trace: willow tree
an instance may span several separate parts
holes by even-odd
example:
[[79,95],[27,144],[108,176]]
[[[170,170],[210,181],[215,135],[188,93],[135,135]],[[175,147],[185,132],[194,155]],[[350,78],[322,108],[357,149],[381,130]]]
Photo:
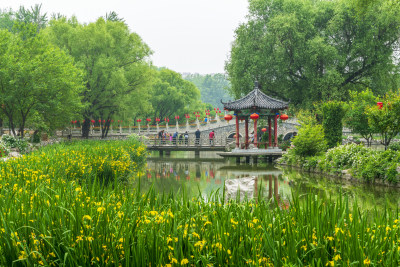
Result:
[[225,65],[232,85],[232,93],[238,97],[253,89],[254,80],[258,80],[263,92],[284,99],[290,99],[295,105],[311,106],[313,102],[327,99],[346,100],[349,90],[359,90],[372,87],[375,93],[381,94],[388,89],[399,87],[399,71],[394,60],[394,52],[400,38],[400,8],[396,1],[377,0],[367,6],[361,14],[352,0],[315,1],[311,0],[250,0],[248,22],[241,24],[236,31],[236,38],[232,45],[230,58]]
[[[119,20],[106,20],[100,17],[96,22],[85,25],[80,24],[75,18],[69,20],[62,18],[50,21],[50,25],[46,30],[55,44],[69,52],[75,58],[76,64],[85,72],[86,88],[82,95],[86,107],[82,115],[84,122],[82,126],[82,137],[88,137],[91,119],[102,119],[106,121],[103,127],[103,138],[107,135],[111,119],[122,107],[131,105],[135,106],[140,101],[147,101],[147,99],[140,99],[140,91],[145,89],[150,80],[149,75],[151,74],[148,57],[151,53],[149,48],[136,33],[131,32],[126,24]],[[131,94],[136,94],[138,97],[132,101]]]

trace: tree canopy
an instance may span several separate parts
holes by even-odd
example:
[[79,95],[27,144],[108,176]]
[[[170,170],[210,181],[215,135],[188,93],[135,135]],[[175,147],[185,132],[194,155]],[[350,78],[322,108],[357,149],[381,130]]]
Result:
[[[78,66],[84,71],[86,82],[86,88],[83,93],[83,101],[87,105],[82,115],[85,121],[83,125],[83,136],[88,137],[90,120],[94,118],[106,119],[105,129],[109,127],[109,122],[113,116],[127,106],[134,106],[144,100],[138,92],[145,89],[150,79],[151,71],[148,57],[151,53],[150,49],[137,34],[130,31],[125,23],[113,16],[108,16],[109,20],[100,17],[96,22],[85,25],[80,24],[73,18],[69,20],[63,18],[51,21],[46,31],[55,44],[69,52],[75,59]],[[134,92],[137,96],[136,100],[130,97]],[[107,129],[102,132],[107,134]]]
[[16,134],[15,128],[19,127],[19,133],[24,137],[24,129],[28,123],[36,129],[54,130],[66,124],[81,108],[80,94],[83,87],[82,73],[74,66],[72,58],[58,48],[51,44],[47,38],[41,33],[37,33],[37,27],[32,24],[25,24],[20,27],[16,35],[6,30],[0,30],[0,111],[8,120],[12,133]]
[[346,100],[349,90],[360,90],[368,87],[373,89],[375,93],[382,94],[387,90],[398,88],[399,82],[399,72],[394,52],[400,38],[400,7],[395,1],[377,0],[365,7],[362,13],[358,12],[357,6],[350,0],[317,1],[309,0],[299,1],[293,0],[250,0],[248,21],[237,28],[235,41],[232,46],[230,58],[225,64],[232,86],[232,92],[237,98],[251,91],[255,80],[258,80],[262,90],[267,94],[284,99],[290,99],[293,104],[311,107],[314,101],[327,100]]
[[184,80],[180,74],[168,69],[162,69],[157,72],[157,74],[151,89],[152,96],[150,100],[153,109],[151,114],[153,118],[157,117],[162,118],[168,117],[172,118],[176,115],[180,115],[200,110],[206,107],[200,100],[200,90],[191,82]]

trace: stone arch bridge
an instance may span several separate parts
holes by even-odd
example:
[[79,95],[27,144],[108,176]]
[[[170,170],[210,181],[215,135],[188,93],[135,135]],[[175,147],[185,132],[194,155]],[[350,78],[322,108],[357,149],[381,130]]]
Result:
[[[171,134],[178,132],[179,135],[188,131],[190,139],[193,139],[195,131],[199,129],[202,137],[207,137],[210,132],[214,129],[216,139],[220,139],[233,138],[236,133],[235,122],[228,122],[220,119],[210,122],[204,123],[196,122],[195,124],[177,125],[147,125],[140,127],[136,126],[120,127],[115,127],[111,129],[108,134],[109,137],[121,137],[121,138],[133,133],[148,137],[152,139],[157,136],[159,131],[163,130]],[[287,140],[297,133],[297,126],[299,125],[295,119],[290,119],[283,122],[279,120],[278,127],[278,136],[283,135],[283,140]],[[73,137],[77,137],[81,136],[81,128],[72,128],[67,130],[63,131],[62,135],[68,136],[71,133]],[[96,127],[91,129],[89,136],[95,138],[101,136],[101,129]],[[240,137],[244,137],[245,133],[245,122],[239,122],[239,129]],[[249,132],[254,131],[254,124],[249,122]],[[267,126],[259,123],[258,128]]]

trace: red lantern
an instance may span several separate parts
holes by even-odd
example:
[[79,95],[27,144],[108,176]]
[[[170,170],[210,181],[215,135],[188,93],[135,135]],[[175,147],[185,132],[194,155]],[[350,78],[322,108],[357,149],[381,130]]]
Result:
[[227,122],[228,121],[232,120],[233,116],[229,114],[228,114],[224,116],[224,118]]
[[103,123],[105,123],[105,120],[103,120]]
[[98,122],[101,123],[101,119],[99,119]]
[[137,121],[139,124],[142,120],[141,119],[137,119]]
[[155,119],[157,123],[158,122],[160,121],[160,118],[157,118]]
[[268,130],[266,128],[262,128],[261,130],[262,132],[266,132]]
[[146,121],[149,122],[152,120],[149,118],[147,118]]
[[383,103],[381,102],[377,102],[378,109],[382,109],[383,107]]
[[289,118],[288,115],[284,114],[283,113],[280,117],[280,119],[284,121],[288,119]]
[[256,120],[260,117],[259,116],[257,113],[254,113],[250,115],[250,118],[254,120]]
[[95,122],[95,120],[91,120],[91,123],[94,124]]

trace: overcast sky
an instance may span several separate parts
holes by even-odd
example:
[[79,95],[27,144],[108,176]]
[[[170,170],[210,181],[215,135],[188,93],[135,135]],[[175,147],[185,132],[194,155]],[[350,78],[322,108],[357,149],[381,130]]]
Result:
[[178,72],[205,73],[224,73],[224,63],[228,57],[232,41],[234,40],[234,31],[240,23],[245,22],[248,4],[246,0],[110,0],[6,0],[0,0],[0,9],[9,8],[18,9],[21,4],[27,7],[42,3],[42,10],[50,15],[52,13],[60,13],[67,16],[76,15],[80,22],[94,22],[99,16],[103,16],[110,11],[115,11],[119,16],[124,18],[131,30],[139,34],[155,53],[151,58],[155,66],[166,67]]

